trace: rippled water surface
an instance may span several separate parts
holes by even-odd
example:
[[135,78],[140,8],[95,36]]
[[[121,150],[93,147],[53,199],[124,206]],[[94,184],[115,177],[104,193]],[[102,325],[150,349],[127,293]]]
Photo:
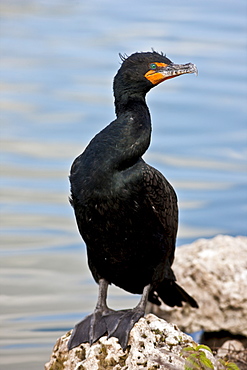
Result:
[[[170,2],[159,0],[136,2],[131,1],[93,0],[89,2],[61,0],[2,0],[1,5],[1,203],[1,369],[6,369],[39,370],[49,358],[55,340],[93,308],[96,301],[97,289],[86,264],[85,247],[77,231],[72,210],[68,202],[69,189],[68,176],[71,163],[94,135],[114,118],[112,91],[112,79],[119,66],[118,52],[130,54],[135,51],[162,50],[176,63],[194,62],[199,68],[199,76],[188,75],[163,83],[149,93],[148,102],[152,114],[153,128],[152,144],[144,159],[164,173],[177,190],[180,206],[180,226],[177,245],[188,243],[199,237],[211,237],[219,233],[234,235],[246,234],[247,211],[246,192],[246,113],[247,107],[246,2],[242,0],[176,1]],[[112,287],[110,291],[110,305],[116,308],[133,306],[139,298]]]

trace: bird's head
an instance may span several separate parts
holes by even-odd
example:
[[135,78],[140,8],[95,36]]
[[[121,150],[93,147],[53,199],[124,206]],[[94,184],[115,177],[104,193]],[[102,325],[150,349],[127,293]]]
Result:
[[114,91],[116,95],[116,90],[120,90],[124,94],[125,92],[146,94],[151,88],[168,79],[176,77],[183,74],[192,73],[198,74],[197,67],[193,63],[182,64],[175,64],[164,55],[153,51],[151,52],[145,52],[135,53],[129,56],[124,56],[120,54],[122,64],[114,80]]

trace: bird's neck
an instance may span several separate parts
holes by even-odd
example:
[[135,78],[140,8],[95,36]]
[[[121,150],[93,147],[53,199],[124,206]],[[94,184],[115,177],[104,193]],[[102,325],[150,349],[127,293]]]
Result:
[[130,93],[127,89],[125,90],[122,86],[122,88],[119,93],[119,89],[115,89],[114,94],[115,102],[114,100],[115,108],[115,112],[117,117],[129,111],[130,111],[134,112],[138,107],[142,107],[148,111],[148,106],[147,108],[145,97],[146,93],[138,93],[140,92],[135,93],[134,91]]
[[147,149],[150,143],[151,131],[151,121],[148,108],[144,100],[130,99],[125,105],[122,103],[116,106],[117,114],[117,119],[107,126],[98,134],[95,137],[89,145],[86,151],[86,161],[90,161],[86,167],[93,168],[100,173],[111,173],[129,168],[133,165],[140,159]]
[[118,152],[119,156],[120,166],[126,167],[129,164],[134,163],[145,153],[149,146],[151,134],[151,120],[149,111],[144,98],[131,97],[124,102],[122,98],[120,101],[115,101],[116,112],[117,118],[113,125],[117,126],[116,133],[118,132],[116,139],[119,150]]

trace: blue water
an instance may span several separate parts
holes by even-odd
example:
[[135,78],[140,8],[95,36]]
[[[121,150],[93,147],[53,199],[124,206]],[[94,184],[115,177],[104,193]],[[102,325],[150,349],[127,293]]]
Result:
[[[0,360],[1,368],[7,370],[19,369],[28,370],[40,369],[49,358],[54,341],[93,308],[96,302],[97,288],[87,267],[85,247],[78,234],[72,210],[68,202],[69,189],[68,176],[71,163],[93,136],[114,118],[112,91],[112,79],[120,65],[119,52],[130,54],[136,51],[161,50],[175,63],[196,63],[200,76],[187,75],[165,82],[150,92],[148,98],[153,124],[152,143],[144,159],[160,170],[174,186],[178,195],[180,208],[180,224],[177,245],[187,244],[200,237],[212,237],[219,233],[234,235],[246,235],[247,213],[246,169],[247,139],[247,53],[246,42],[247,26],[246,17],[247,5],[245,0],[209,0],[205,2],[195,0],[166,2],[157,0],[140,2],[103,0],[90,2],[61,0],[2,0],[1,5],[0,41],[1,65],[1,225],[1,347]],[[140,299],[113,287],[110,291],[110,305],[116,308],[131,307]]]

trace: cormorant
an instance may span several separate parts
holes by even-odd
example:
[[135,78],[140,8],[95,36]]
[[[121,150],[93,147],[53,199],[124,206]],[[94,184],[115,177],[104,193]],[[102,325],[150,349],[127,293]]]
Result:
[[[165,55],[152,51],[131,54],[129,57],[120,55],[122,64],[114,79],[114,91],[116,119],[107,126],[93,138],[84,151],[73,163],[70,174],[71,190],[71,200],[80,234],[86,243],[89,267],[95,280],[99,285],[98,301],[94,312],[76,325],[68,344],[69,350],[84,342],[93,343],[106,333],[110,337],[117,337],[123,349],[127,348],[129,333],[135,323],[144,315],[147,301],[160,305],[160,299],[169,306],[182,306],[182,302],[186,302],[197,309],[197,302],[175,282],[176,278],[171,268],[173,262],[178,222],[178,213],[176,193],[170,184],[160,172],[146,163],[142,158],[149,146],[151,134],[151,120],[145,97],[149,90],[163,81],[186,73],[198,73],[195,64],[174,64]],[[129,292],[142,295],[141,300],[134,309],[115,311],[109,308],[106,302],[108,285],[112,283]]]

